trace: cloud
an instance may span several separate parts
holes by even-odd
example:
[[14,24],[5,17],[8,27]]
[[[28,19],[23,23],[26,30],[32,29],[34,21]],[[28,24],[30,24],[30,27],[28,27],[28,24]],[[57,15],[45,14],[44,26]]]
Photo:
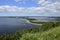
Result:
[[50,1],[42,0],[38,0],[37,4],[41,4],[39,5],[45,6],[53,3]]
[[41,5],[43,6],[41,7],[45,7],[47,11],[48,10],[52,12],[59,12],[60,10],[60,1],[58,0],[56,0],[54,3],[53,0],[46,0],[48,1],[44,0],[39,0],[37,3]]
[[[24,8],[24,7],[17,7],[17,6],[8,6],[8,5],[5,5],[5,6],[0,6],[0,13],[5,13],[5,12],[8,12],[8,13],[16,13],[16,14],[19,13],[19,14],[22,13],[22,14],[32,14],[32,13],[40,15],[42,14],[42,15],[57,15],[60,14],[60,3],[59,0],[58,1],[52,2],[52,0],[48,0],[47,2],[46,0],[39,0],[37,1],[37,4],[42,5],[42,6],[39,7],[29,7],[29,8]],[[20,0],[17,0],[17,1],[20,1]],[[22,1],[22,0],[21,1]],[[34,1],[34,0],[33,0]]]
[[24,4],[29,0],[14,0],[15,2],[24,3]]
[[42,13],[43,11],[44,10],[45,10],[43,6],[43,8],[39,7],[32,7],[26,8],[14,6],[9,6],[5,5],[7,6],[0,6],[0,13],[7,13],[5,12],[12,13]]
[[15,13],[24,12],[24,8],[20,7],[20,8],[16,6],[9,6],[5,5],[7,6],[0,6],[0,12],[10,12]]
[[23,1],[21,0],[15,0],[13,1],[19,2]]
[[55,4],[51,4],[44,7],[31,7],[27,8],[14,6],[0,6],[0,12],[6,12],[19,13],[43,13],[47,11],[54,12],[58,12],[59,11],[60,13],[60,3],[53,3]]

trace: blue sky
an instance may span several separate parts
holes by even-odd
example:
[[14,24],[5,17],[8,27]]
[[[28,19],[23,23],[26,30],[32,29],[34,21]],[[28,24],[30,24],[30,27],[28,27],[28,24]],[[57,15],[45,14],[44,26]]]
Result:
[[0,16],[60,16],[60,0],[0,0]]
[[24,0],[21,2],[17,2],[14,0],[1,0],[0,3],[0,5],[8,5],[13,6],[24,7],[34,7],[32,6],[38,7],[39,5],[35,2],[34,2],[31,0],[29,0],[24,3],[23,2]]

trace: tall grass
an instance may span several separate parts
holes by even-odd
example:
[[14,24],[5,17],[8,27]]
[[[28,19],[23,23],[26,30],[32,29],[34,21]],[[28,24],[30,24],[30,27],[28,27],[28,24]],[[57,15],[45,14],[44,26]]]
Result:
[[55,28],[54,28],[47,31],[45,31],[41,33],[40,32],[36,33],[32,34],[34,33],[29,33],[23,34],[21,38],[19,39],[22,40],[60,40],[60,26]]
[[5,34],[5,33],[2,35],[0,35],[0,40],[60,40],[60,22],[45,22],[47,23],[43,23],[43,25],[37,28],[32,28],[21,30],[18,31],[13,34]]

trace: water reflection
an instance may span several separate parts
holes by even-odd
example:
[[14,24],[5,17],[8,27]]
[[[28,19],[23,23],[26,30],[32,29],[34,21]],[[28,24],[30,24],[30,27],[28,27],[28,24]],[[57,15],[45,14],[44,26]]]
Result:
[[23,20],[19,18],[0,18],[0,34],[5,33],[3,32],[9,33],[13,33],[17,30],[29,28],[34,27],[38,27],[38,25],[34,25],[27,22],[25,21],[27,20]]
[[6,18],[2,17],[4,18],[0,18],[0,34],[5,33],[3,32],[9,33],[13,33],[18,30],[23,29],[34,27],[41,27],[38,25],[36,25],[28,23],[26,20],[22,20],[21,18],[30,18],[40,20],[42,22],[50,22],[48,21],[55,22],[60,22],[60,17],[23,17],[19,18],[21,17],[17,18],[13,17],[15,18],[7,18],[9,17]]

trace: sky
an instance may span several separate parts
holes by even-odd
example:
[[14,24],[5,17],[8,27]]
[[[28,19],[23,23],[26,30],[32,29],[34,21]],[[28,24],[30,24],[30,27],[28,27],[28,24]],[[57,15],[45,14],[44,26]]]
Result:
[[0,16],[60,16],[60,0],[0,0]]

